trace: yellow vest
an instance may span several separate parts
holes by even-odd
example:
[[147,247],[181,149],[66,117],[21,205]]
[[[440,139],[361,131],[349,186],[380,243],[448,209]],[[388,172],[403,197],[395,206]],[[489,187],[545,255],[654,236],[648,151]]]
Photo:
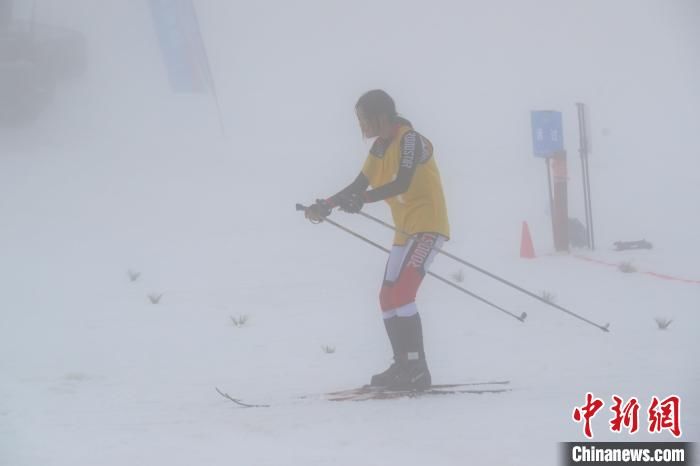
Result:
[[[448,238],[450,234],[445,201],[439,172],[433,156],[433,147],[428,139],[419,135],[416,144],[423,144],[423,159],[417,162],[416,169],[409,187],[403,194],[386,199],[390,207],[395,227],[400,230],[412,235],[421,232],[429,232],[438,233]],[[378,156],[370,153],[365,161],[362,171],[369,181],[370,186],[374,189],[391,182],[396,178],[400,164],[400,145],[403,135],[413,129],[408,126],[401,126],[383,154]],[[394,238],[394,245],[404,245],[408,239],[404,234],[397,232]]]

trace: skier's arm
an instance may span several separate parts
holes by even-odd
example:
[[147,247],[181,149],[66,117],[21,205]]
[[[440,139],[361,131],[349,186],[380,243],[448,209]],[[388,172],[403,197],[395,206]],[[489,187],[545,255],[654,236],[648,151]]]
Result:
[[340,205],[345,205],[345,201],[351,197],[363,195],[369,185],[369,179],[361,172],[352,183],[336,194],[326,199],[318,199],[315,204],[306,209],[305,216],[313,222],[317,223],[324,218],[331,214],[332,209]]
[[422,145],[418,135],[411,130],[402,137],[400,149],[401,153],[399,169],[396,178],[392,181],[375,189],[368,191],[364,194],[364,202],[376,202],[400,195],[408,190],[416,170],[417,165],[422,155]]
[[329,205],[331,207],[335,207],[339,205],[341,199],[347,197],[349,194],[364,193],[369,185],[369,181],[365,175],[361,171],[354,181],[349,185],[339,192],[325,200]]

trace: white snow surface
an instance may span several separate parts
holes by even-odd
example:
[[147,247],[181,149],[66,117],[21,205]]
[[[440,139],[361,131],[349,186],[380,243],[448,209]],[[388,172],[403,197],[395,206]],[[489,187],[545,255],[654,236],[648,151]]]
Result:
[[[536,2],[542,15],[516,1],[502,7],[443,2],[329,5],[315,2],[238,7],[220,2],[196,2],[218,89],[227,134],[221,135],[211,97],[171,95],[145,6],[138,2],[70,2],[37,10],[43,20],[82,30],[88,40],[91,62],[84,77],[63,87],[46,113],[30,127],[0,131],[0,466],[137,465],[558,465],[558,442],[585,440],[571,413],[590,391],[607,403],[592,422],[596,441],[674,441],[670,433],[647,434],[645,411],[652,396],[681,396],[683,441],[700,439],[700,285],[629,273],[553,252],[544,169],[530,154],[529,109],[564,109],[569,156],[571,216],[582,217],[574,101],[590,104],[594,142],[591,170],[598,250],[577,252],[610,263],[630,261],[640,270],[700,280],[698,236],[700,83],[700,10],[695,2],[589,2],[563,7],[551,1]],[[334,193],[356,176],[370,143],[361,139],[352,111],[356,97],[375,86],[394,94],[400,111],[433,140],[446,191],[453,236],[445,249],[534,292],[553,292],[557,303],[600,324],[611,323],[607,334],[440,255],[431,270],[448,277],[462,269],[466,288],[528,319],[523,324],[428,277],[418,296],[433,383],[511,380],[511,393],[332,403],[322,393],[361,385],[392,361],[377,302],[386,255],[327,224],[311,225],[292,206]],[[611,395],[640,398],[642,425],[634,436],[609,432]],[[393,233],[358,216],[334,212],[333,219],[388,247]],[[518,257],[521,221],[529,221],[538,258],[528,261]],[[653,250],[613,252],[612,241],[647,238]],[[216,395],[215,386],[250,403],[271,404],[269,408],[243,409]],[[411,35],[417,19],[406,11],[422,7],[431,37]],[[523,54],[549,43],[561,62]],[[388,207],[377,203],[364,210],[388,222]],[[396,15],[397,32],[387,31],[381,15]],[[658,330],[654,318],[674,319],[667,331]],[[544,27],[554,24],[560,40],[552,44]],[[249,316],[245,326],[235,327],[231,317]],[[397,50],[396,36],[405,38],[405,51]],[[147,295],[164,294],[156,306]],[[142,274],[131,283],[128,270]]]

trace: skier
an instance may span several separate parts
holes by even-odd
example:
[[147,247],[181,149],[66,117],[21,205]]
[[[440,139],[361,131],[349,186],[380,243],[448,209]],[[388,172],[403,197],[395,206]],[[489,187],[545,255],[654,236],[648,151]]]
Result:
[[388,202],[397,231],[387,263],[379,298],[384,323],[393,351],[394,361],[388,369],[371,377],[371,385],[396,390],[425,390],[431,386],[431,376],[426,362],[421,321],[415,302],[416,293],[437,251],[449,237],[449,227],[446,206],[439,173],[433,154],[433,146],[429,140],[414,130],[410,122],[397,114],[394,100],[384,90],[371,90],[362,95],[356,103],[355,109],[363,136],[368,139],[375,138],[361,172],[349,186],[327,199],[319,199],[305,211],[306,218],[316,223],[328,216],[335,206],[348,213],[359,213],[365,203],[384,201]]

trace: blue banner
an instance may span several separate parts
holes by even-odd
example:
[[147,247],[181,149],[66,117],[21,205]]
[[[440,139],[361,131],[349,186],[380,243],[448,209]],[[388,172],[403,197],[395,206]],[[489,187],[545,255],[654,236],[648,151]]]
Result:
[[155,30],[160,46],[172,89],[176,92],[185,93],[207,93],[213,91],[213,82],[206,52],[192,0],[149,0]]

